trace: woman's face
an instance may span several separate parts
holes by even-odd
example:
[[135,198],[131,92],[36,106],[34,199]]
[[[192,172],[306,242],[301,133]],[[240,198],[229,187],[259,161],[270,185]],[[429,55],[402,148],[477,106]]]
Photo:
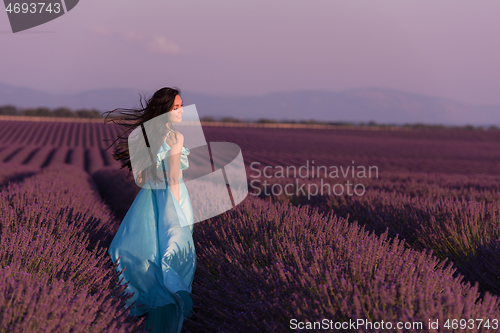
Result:
[[182,121],[183,107],[183,103],[181,98],[178,94],[175,98],[173,107],[172,111],[171,111],[167,113],[168,117],[168,122],[173,123],[177,123]]

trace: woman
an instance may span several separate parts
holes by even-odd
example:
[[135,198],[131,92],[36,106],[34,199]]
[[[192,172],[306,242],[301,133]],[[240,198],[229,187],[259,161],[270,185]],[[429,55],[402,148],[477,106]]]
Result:
[[[118,272],[125,268],[120,283],[129,283],[125,291],[134,294],[127,302],[127,306],[135,303],[129,314],[137,316],[147,314],[147,328],[154,326],[153,332],[180,332],[186,316],[191,316],[192,301],[190,295],[196,264],[196,257],[192,235],[193,229],[193,212],[187,188],[182,180],[182,170],[187,169],[189,150],[183,147],[184,139],[181,133],[175,130],[173,125],[182,121],[183,107],[179,89],[163,88],[155,92],[144,107],[141,99],[141,110],[127,109],[120,111],[122,117],[109,120],[126,128],[111,145],[135,129],[142,130],[151,153],[156,151],[156,166],[154,163],[140,172],[137,181],[142,187],[123,220],[108,250],[113,262],[119,261]],[[132,166],[128,143],[126,140],[117,144],[113,155],[115,159],[123,162],[122,168],[128,167],[130,176]],[[186,226],[181,228],[180,219]],[[115,109],[106,116],[106,122],[110,113],[120,109]],[[167,119],[166,123],[159,119]]]

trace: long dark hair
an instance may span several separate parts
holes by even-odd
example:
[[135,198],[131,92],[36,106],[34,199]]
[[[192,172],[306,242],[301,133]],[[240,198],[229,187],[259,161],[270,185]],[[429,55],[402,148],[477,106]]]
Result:
[[[172,111],[176,96],[180,95],[180,89],[176,88],[164,87],[155,92],[152,97],[148,100],[144,97],[140,96],[140,102],[141,108],[137,109],[126,109],[120,108],[102,113],[107,114],[103,123],[112,122],[120,126],[124,129],[113,141],[106,150],[112,147],[116,141],[121,140],[116,146],[112,155],[115,160],[123,162],[120,168],[129,168],[127,179],[132,171],[128,141],[128,136],[135,128],[141,126],[144,133],[144,128],[143,124],[152,119],[160,115]],[[167,129],[165,124],[156,123],[156,127],[151,133],[157,133],[161,136],[166,134]],[[155,152],[159,150],[160,140],[153,140],[146,138],[147,144],[151,147],[151,151]],[[157,165],[151,165],[151,171],[152,175],[156,180],[156,171],[152,169]],[[115,111],[120,115],[114,116]],[[146,105],[143,104],[143,98],[146,102]],[[109,120],[108,118],[112,113],[113,115]],[[141,172],[143,180],[145,175]],[[108,141],[113,140],[111,139],[104,140]]]

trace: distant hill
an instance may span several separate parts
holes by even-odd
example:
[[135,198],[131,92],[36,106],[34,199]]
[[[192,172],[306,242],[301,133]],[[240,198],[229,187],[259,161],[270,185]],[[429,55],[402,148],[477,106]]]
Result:
[[[302,91],[276,92],[258,96],[210,95],[186,91],[182,93],[185,105],[196,104],[199,116],[231,117],[247,120],[255,120],[263,118],[279,120],[304,120],[337,121],[390,123],[394,124],[415,123],[454,125],[500,125],[500,105],[490,106],[469,105],[446,99],[427,96],[408,92],[378,88],[360,88],[340,92],[322,91]],[[16,87],[0,83],[0,105],[12,104],[18,107],[43,107],[54,108],[64,106],[73,109],[85,108],[106,111],[119,107],[129,108],[139,106],[139,91],[131,89],[108,89],[90,90],[75,94],[54,94],[28,88]]]

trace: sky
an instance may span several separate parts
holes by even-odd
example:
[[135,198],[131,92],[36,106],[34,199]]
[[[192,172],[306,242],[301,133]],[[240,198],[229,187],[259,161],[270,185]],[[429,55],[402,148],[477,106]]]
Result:
[[81,0],[73,10],[54,20],[22,32],[12,33],[6,11],[0,11],[0,82],[57,93],[71,93],[100,88],[131,88],[150,93],[164,86],[176,86],[185,91],[224,95],[255,95],[278,91],[309,90],[341,91],[365,87],[380,87],[451,99],[464,103],[487,105],[500,105],[500,1],[496,0],[311,0],[307,1],[291,0],[140,0]]

